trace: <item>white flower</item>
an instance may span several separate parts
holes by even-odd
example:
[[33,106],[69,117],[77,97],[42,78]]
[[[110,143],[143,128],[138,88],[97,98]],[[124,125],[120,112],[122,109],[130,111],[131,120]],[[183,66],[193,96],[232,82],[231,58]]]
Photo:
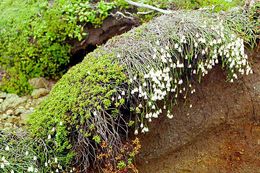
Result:
[[36,155],[35,157],[34,155],[33,160],[35,160],[36,162],[37,158]]
[[49,133],[48,137],[49,141],[51,139],[51,135]]
[[176,48],[174,49],[178,49],[179,45],[176,43],[174,47]]
[[158,113],[153,113],[152,116],[154,118],[158,118]]
[[179,85],[183,84],[183,80],[181,78],[178,83]]
[[140,126],[142,129],[144,125],[143,124],[142,122]]
[[148,127],[144,127],[143,130],[144,133],[149,132],[149,131]]
[[194,44],[195,48],[199,47],[198,46],[198,43],[196,41]]
[[14,171],[12,169],[10,173],[14,173]]
[[5,150],[8,151],[10,150],[9,146],[7,145],[6,144]]
[[58,161],[57,157],[55,157],[54,160],[55,163],[59,162]]
[[1,164],[1,168],[4,169],[5,166],[2,162]]
[[138,130],[136,129],[134,133],[136,135],[138,135]]
[[28,156],[29,154],[28,150],[27,152],[26,150],[25,155]]
[[46,163],[45,161],[45,167],[49,166],[48,165],[47,161]]
[[29,172],[33,172],[34,170],[33,166],[30,166],[27,171]]
[[194,105],[190,104],[190,108],[192,108],[192,106]]
[[238,78],[237,74],[233,74],[233,76],[236,80]]
[[122,91],[121,95],[122,93],[123,97],[125,95],[125,91]]
[[63,122],[58,123],[60,124],[61,127],[63,124]]
[[174,118],[173,117],[173,115],[171,114],[167,114],[167,117],[170,119]]

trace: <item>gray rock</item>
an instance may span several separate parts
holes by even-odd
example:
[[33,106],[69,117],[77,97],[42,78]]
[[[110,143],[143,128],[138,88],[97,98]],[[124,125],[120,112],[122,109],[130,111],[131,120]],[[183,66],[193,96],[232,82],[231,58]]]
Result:
[[39,88],[41,89],[37,89],[33,90],[32,94],[31,95],[32,97],[36,99],[46,95],[49,93],[49,90],[44,88]]
[[27,98],[25,97],[19,97],[18,95],[12,94],[7,94],[6,98],[5,99],[0,105],[0,112],[4,112],[8,110],[9,109],[13,109],[17,107],[19,105],[25,102],[26,102]]
[[37,78],[33,78],[29,80],[30,85],[35,89],[44,88],[48,89],[47,88],[49,87],[49,83],[45,78],[41,77]]

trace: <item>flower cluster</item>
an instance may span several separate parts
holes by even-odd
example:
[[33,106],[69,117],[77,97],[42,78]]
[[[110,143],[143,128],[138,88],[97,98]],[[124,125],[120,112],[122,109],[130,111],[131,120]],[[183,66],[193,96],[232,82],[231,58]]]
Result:
[[[249,64],[247,55],[245,53],[244,40],[232,34],[224,27],[223,22],[220,22],[218,26],[206,23],[201,27],[208,30],[212,34],[206,35],[202,32],[198,32],[190,35],[179,34],[179,37],[170,41],[170,44],[164,45],[157,40],[154,45],[151,51],[153,54],[149,59],[151,63],[147,66],[148,72],[139,71],[130,78],[129,82],[131,90],[131,97],[138,100],[136,109],[134,109],[137,114],[141,116],[138,120],[135,132],[136,136],[140,130],[143,134],[149,131],[148,124],[147,122],[151,122],[153,118],[158,118],[160,114],[165,114],[171,120],[174,116],[172,110],[174,105],[179,97],[186,99],[188,94],[192,94],[196,91],[192,84],[193,79],[198,78],[200,82],[200,78],[208,74],[213,67],[220,63],[227,69],[229,82],[232,82],[238,78],[238,74],[249,74],[253,72]],[[190,108],[193,108],[190,103]],[[163,106],[158,106],[162,104],[163,102]]]

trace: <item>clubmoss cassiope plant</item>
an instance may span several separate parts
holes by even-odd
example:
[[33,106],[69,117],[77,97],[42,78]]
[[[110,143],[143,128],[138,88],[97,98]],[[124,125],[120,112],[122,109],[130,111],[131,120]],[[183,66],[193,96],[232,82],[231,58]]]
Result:
[[[241,74],[248,74],[252,72],[245,50],[244,43],[253,44],[255,39],[254,30],[256,23],[250,20],[247,14],[240,10],[217,14],[204,11],[179,11],[169,15],[164,15],[121,36],[113,38],[105,45],[86,56],[83,62],[70,69],[55,86],[50,95],[31,116],[28,129],[34,138],[43,138],[52,149],[52,153],[63,167],[70,165],[76,166],[83,172],[93,168],[100,171],[104,169],[104,164],[108,164],[106,160],[97,159],[100,149],[111,157],[109,165],[122,168],[126,162],[115,160],[129,134],[129,130],[135,133],[147,133],[149,129],[149,122],[165,114],[169,119],[174,118],[174,112],[172,108],[177,102],[179,98],[186,98],[195,92],[193,84],[207,74],[216,65],[220,64],[227,73],[227,80],[231,82]],[[110,147],[102,148],[103,143]]]

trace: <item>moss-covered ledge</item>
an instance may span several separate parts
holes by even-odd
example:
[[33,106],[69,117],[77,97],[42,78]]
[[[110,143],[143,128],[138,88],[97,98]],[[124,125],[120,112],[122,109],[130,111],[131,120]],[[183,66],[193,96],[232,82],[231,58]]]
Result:
[[179,11],[169,15],[164,15],[121,36],[116,37],[86,56],[83,62],[70,69],[54,87],[50,95],[31,116],[28,128],[33,137],[43,139],[49,147],[49,162],[46,163],[49,170],[67,170],[74,165],[83,172],[91,168],[95,168],[101,171],[133,170],[133,159],[139,148],[137,139],[131,143],[125,143],[130,130],[137,135],[141,132],[146,134],[149,130],[149,122],[164,113],[169,118],[173,117],[172,107],[176,104],[178,99],[187,97],[195,92],[193,85],[209,72],[217,64],[221,64],[227,73],[227,79],[231,82],[241,74],[248,74],[253,73],[244,50],[244,44],[253,45],[255,40],[255,30],[258,26],[251,18],[250,13],[246,13],[239,8],[228,12],[215,14],[205,11]]

